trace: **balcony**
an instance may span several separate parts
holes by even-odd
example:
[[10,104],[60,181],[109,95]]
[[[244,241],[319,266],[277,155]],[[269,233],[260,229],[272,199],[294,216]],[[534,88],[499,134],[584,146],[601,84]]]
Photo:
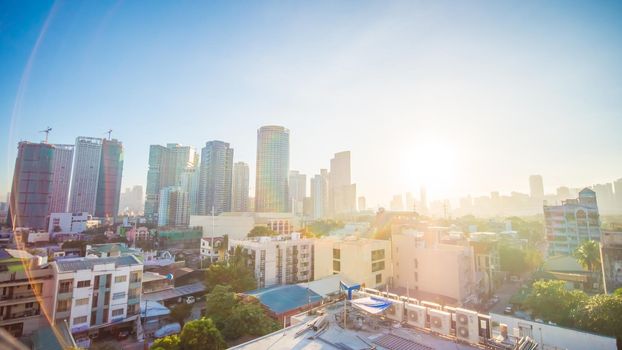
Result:
[[36,296],[34,292],[32,291],[28,291],[30,292],[19,293],[15,293],[11,295],[0,296],[0,305],[4,306],[5,305],[17,304],[36,301]]
[[38,309],[34,309],[30,310],[27,310],[22,312],[16,313],[9,315],[0,316],[0,325],[4,324],[6,320],[7,321],[11,321],[19,319],[27,318],[32,317],[36,317],[40,315],[40,310]]

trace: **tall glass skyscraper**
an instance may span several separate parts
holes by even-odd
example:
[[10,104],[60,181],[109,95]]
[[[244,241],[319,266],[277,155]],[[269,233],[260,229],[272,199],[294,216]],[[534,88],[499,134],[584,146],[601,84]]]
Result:
[[121,187],[123,167],[123,147],[122,143],[115,139],[110,140],[104,139],[102,143],[102,149],[100,161],[97,189],[96,205],[94,215],[97,217],[114,217],[118,214],[119,208],[119,202]]
[[52,161],[53,171],[52,186],[51,190],[50,207],[49,209],[50,213],[57,213],[66,212],[68,203],[74,149],[74,145],[62,145],[58,144],[52,146],[54,147],[53,156],[53,163]]
[[201,156],[199,198],[200,215],[210,215],[213,207],[215,216],[223,212],[231,212],[231,206],[232,175],[233,161],[233,155],[234,151],[229,144],[222,141],[208,141],[201,152]]
[[248,164],[241,162],[235,162],[233,170],[232,199],[232,211],[237,212],[245,212],[249,211],[249,168]]
[[289,153],[289,130],[281,126],[263,126],[258,130],[257,141],[256,176],[255,212],[287,212],[289,207],[288,198]]
[[102,138],[78,137],[75,145],[71,185],[69,212],[87,212],[94,215],[95,211],[100,166],[102,149]]

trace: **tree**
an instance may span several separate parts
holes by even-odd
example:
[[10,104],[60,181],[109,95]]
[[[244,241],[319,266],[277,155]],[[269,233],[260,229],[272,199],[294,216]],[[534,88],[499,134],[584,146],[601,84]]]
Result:
[[277,233],[271,229],[266,226],[256,226],[248,233],[247,237],[251,238],[252,237],[268,236],[272,236],[277,235]]
[[588,331],[611,336],[622,337],[622,296],[600,294],[590,298],[575,310],[574,318],[577,326]]
[[274,320],[267,316],[261,305],[256,301],[239,301],[233,308],[224,322],[223,335],[228,339],[237,339],[245,335],[258,336],[262,336],[278,329],[278,326]]
[[590,240],[581,243],[574,253],[574,256],[581,265],[588,270],[593,273],[599,270],[601,258],[599,245],[596,241]]
[[184,323],[185,325],[185,320],[189,317],[192,310],[192,305],[184,303],[182,303],[174,306],[171,311],[170,316],[172,319],[179,323],[183,327]]
[[226,285],[230,286],[234,292],[243,292],[256,288],[257,284],[254,274],[246,264],[246,258],[240,247],[236,247],[234,253],[230,258],[228,262],[217,263],[210,265],[206,272],[206,285],[209,291],[217,285]]
[[226,349],[226,344],[220,332],[216,327],[212,319],[203,317],[203,318],[186,323],[180,334],[180,341],[181,349],[186,350],[217,350]]
[[235,295],[231,290],[231,286],[220,285],[216,285],[207,296],[205,309],[206,315],[209,315],[219,329],[224,329],[225,321],[231,312],[236,303],[236,299]]
[[150,348],[152,350],[181,350],[180,344],[180,340],[179,335],[170,335],[163,338],[156,339],[153,343]]
[[584,292],[577,290],[568,291],[565,287],[565,282],[557,280],[538,280],[533,283],[531,292],[527,297],[525,301],[525,305],[532,310],[532,316],[555,322],[561,325],[569,326],[573,326],[573,314],[588,298]]
[[617,289],[613,292],[613,295],[617,296],[622,297],[622,287]]
[[522,250],[511,246],[505,245],[500,245],[499,250],[500,267],[502,271],[506,271],[512,274],[518,274],[525,271],[526,264],[525,263],[525,252]]

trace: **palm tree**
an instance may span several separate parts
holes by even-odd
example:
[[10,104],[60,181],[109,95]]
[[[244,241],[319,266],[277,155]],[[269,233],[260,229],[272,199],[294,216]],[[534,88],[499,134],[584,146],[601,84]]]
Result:
[[601,262],[600,250],[598,242],[593,240],[589,240],[581,243],[574,253],[574,256],[581,265],[588,270],[593,273],[600,268]]

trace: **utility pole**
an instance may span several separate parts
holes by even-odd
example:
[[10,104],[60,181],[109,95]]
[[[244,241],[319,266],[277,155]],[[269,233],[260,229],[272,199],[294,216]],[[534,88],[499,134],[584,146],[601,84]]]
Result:
[[211,241],[210,246],[211,244],[210,251],[210,266],[213,262],[214,246],[215,224],[215,216],[214,218],[215,211],[215,207],[213,204],[212,209],[212,224]]
[[48,126],[45,130],[40,131],[38,132],[44,133],[46,134],[45,138],[45,142],[47,145],[48,141],[48,138],[49,134],[52,130],[53,129]]

